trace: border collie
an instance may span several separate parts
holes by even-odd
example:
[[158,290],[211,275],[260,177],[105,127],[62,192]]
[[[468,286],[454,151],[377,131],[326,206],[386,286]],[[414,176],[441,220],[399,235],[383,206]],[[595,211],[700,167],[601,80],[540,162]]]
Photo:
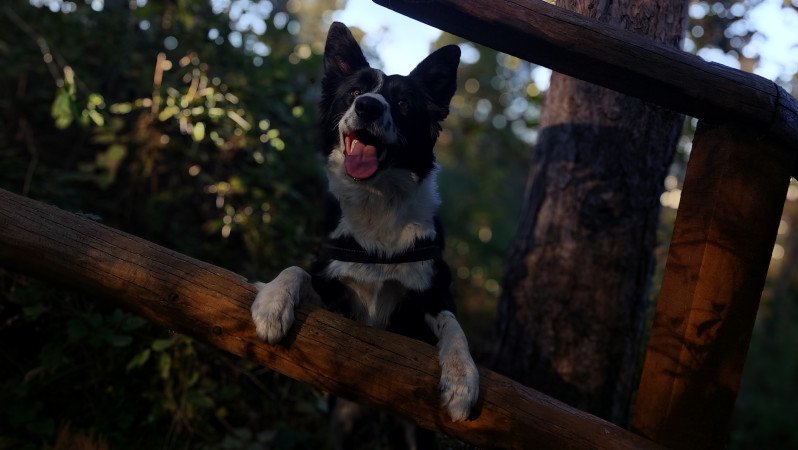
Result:
[[[435,344],[439,351],[441,403],[453,421],[466,420],[478,396],[479,374],[469,352],[467,340],[454,314],[455,307],[450,290],[451,274],[441,255],[444,239],[435,213],[440,204],[436,179],[438,168],[432,151],[455,90],[460,51],[456,45],[445,46],[428,56],[407,76],[389,75],[370,67],[348,27],[336,21],[329,30],[325,48],[320,115],[323,148],[329,185],[326,239],[310,274],[298,267],[288,267],[269,283],[256,283],[258,293],[251,309],[258,336],[270,343],[278,343],[294,322],[293,309],[298,302],[320,298],[327,308],[364,323]],[[353,418],[359,414],[357,405],[339,398],[333,407],[333,429],[342,433],[351,431]]]

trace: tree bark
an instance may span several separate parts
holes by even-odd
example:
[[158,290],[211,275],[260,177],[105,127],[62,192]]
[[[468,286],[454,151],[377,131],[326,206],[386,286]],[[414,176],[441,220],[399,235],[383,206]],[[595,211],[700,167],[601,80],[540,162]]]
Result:
[[[492,367],[568,403],[619,424],[626,424],[638,373],[644,318],[660,207],[659,198],[681,129],[682,116],[624,95],[555,72],[541,119],[541,134],[533,155],[520,225],[510,252],[499,307],[498,327],[500,337]],[[681,38],[687,3],[680,0],[650,0],[597,2],[589,0],[558,0],[557,4],[587,16],[644,34],[670,46],[677,46]]]

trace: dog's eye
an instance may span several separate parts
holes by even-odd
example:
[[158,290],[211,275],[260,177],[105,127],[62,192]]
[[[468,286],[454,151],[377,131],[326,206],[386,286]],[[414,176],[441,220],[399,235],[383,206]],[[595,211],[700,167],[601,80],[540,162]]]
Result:
[[403,99],[398,101],[397,105],[399,109],[399,112],[404,115],[408,113],[409,108],[409,104],[407,100]]
[[361,95],[361,91],[358,89],[354,89],[350,91],[350,95],[353,99],[354,98],[358,96]]

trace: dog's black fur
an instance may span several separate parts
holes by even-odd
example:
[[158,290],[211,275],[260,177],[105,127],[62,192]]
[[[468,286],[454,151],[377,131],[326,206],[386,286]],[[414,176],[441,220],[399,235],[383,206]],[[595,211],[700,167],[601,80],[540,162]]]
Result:
[[[407,76],[393,75],[385,77],[382,88],[377,91],[373,90],[384,75],[380,71],[370,68],[361,50],[347,28],[339,22],[330,27],[324,57],[325,73],[322,82],[322,97],[319,108],[322,133],[323,152],[327,155],[340,144],[338,123],[342,115],[350,106],[354,99],[350,94],[355,89],[363,93],[375,92],[381,95],[390,103],[396,125],[402,132],[404,139],[401,143],[388,148],[392,167],[408,169],[423,179],[433,170],[434,158],[433,148],[441,128],[439,123],[449,114],[449,102],[456,90],[456,70],[460,56],[459,47],[452,45],[441,48],[426,59]],[[404,112],[400,111],[398,103],[403,100],[408,103]]]
[[[452,420],[465,420],[478,395],[478,376],[464,336],[454,316],[455,307],[450,290],[451,279],[450,270],[442,258],[443,232],[435,214],[439,203],[436,182],[437,170],[433,149],[456,87],[456,74],[460,53],[458,46],[446,46],[429,55],[407,76],[387,75],[369,66],[359,46],[344,24],[334,23],[329,31],[324,54],[325,69],[320,106],[320,125],[330,191],[328,198],[326,241],[309,275],[297,267],[288,268],[268,284],[258,283],[259,293],[251,308],[259,336],[271,342],[280,340],[293,321],[293,306],[300,300],[319,296],[327,307],[352,319],[438,345],[442,371],[440,384],[443,404]],[[339,402],[334,415],[335,431],[339,434],[351,431],[352,405]]]

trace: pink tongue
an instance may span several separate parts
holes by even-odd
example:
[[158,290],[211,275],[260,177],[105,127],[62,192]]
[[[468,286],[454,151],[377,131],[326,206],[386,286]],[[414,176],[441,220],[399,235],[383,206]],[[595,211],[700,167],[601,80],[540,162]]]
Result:
[[370,145],[366,145],[358,141],[348,142],[350,148],[346,156],[344,164],[347,175],[358,180],[369,178],[376,173],[378,166],[377,151],[375,146]]

